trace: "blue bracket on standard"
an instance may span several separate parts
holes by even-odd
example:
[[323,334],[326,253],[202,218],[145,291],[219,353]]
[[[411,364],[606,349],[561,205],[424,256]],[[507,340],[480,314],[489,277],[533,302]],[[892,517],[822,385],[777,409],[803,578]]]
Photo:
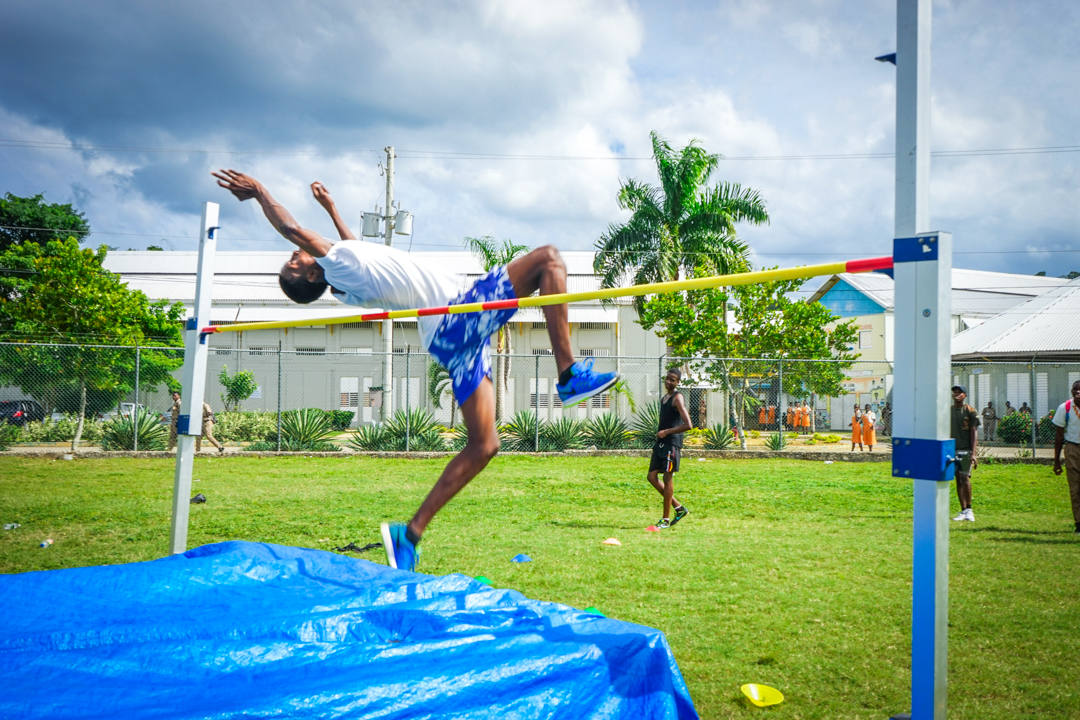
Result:
[[180,414],[177,420],[177,434],[182,434],[184,435],[189,434],[190,420],[190,415]]
[[185,325],[185,331],[198,330],[198,323],[197,318],[191,317],[186,320]]
[[892,454],[893,476],[906,478],[939,481],[950,481],[955,477],[956,454],[955,439],[937,440],[895,437],[892,441]]
[[894,248],[893,253],[894,263],[938,260],[938,235],[929,235],[916,237],[894,238]]
[[220,226],[213,226],[208,229],[207,234],[208,239],[214,239],[215,231],[220,229]]

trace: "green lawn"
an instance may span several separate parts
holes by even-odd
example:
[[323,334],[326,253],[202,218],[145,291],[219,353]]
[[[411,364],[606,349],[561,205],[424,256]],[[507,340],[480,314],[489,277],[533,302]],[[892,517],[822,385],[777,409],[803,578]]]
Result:
[[[909,707],[911,558],[911,482],[894,480],[887,463],[836,463],[784,460],[684,460],[675,493],[692,509],[689,517],[673,530],[651,534],[643,529],[659,518],[660,498],[644,480],[646,457],[498,457],[433,523],[424,539],[421,571],[488,576],[496,586],[518,589],[529,597],[602,610],[611,617],[657,627],[666,633],[702,718],[883,718]],[[975,523],[953,523],[950,546],[949,718],[1080,718],[1080,538],[1073,535],[1065,481],[1046,466],[996,464],[975,471]],[[446,459],[208,457],[195,460],[194,486],[209,502],[191,507],[190,546],[232,538],[319,548],[377,541],[380,520],[407,519],[436,477]],[[19,522],[18,530],[0,531],[0,573],[153,559],[167,553],[173,473],[171,460],[114,458],[65,461],[0,456],[0,523]],[[743,682],[763,682],[781,689],[787,701],[767,711],[749,707],[737,690]],[[531,555],[532,563],[510,562],[518,552]],[[601,545],[607,537],[619,538],[621,548]],[[362,556],[383,563],[381,550]],[[56,542],[45,550],[37,546],[47,536]]]

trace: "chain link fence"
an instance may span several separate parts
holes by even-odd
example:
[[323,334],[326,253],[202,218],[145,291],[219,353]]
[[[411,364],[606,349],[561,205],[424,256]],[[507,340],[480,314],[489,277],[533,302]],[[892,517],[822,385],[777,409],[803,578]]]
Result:
[[[693,428],[686,442],[713,447],[759,445],[777,449],[789,442],[845,444],[851,436],[854,407],[870,410],[878,437],[891,437],[893,368],[889,362],[858,362],[846,368],[828,361],[612,356],[589,357],[598,372],[619,372],[622,381],[609,391],[569,408],[562,406],[556,388],[557,369],[549,350],[530,355],[492,355],[497,417],[505,450],[548,451],[652,447],[666,370],[678,366],[684,374],[681,386]],[[259,449],[454,450],[464,445],[466,432],[445,371],[425,353],[406,350],[388,355],[364,350],[282,349],[279,345],[210,349],[205,399],[214,412],[213,435],[230,446]],[[171,445],[170,387],[179,387],[184,349],[0,343],[0,421],[8,425],[9,444],[71,443],[82,415],[81,444],[128,450],[165,449]],[[953,383],[968,387],[968,401],[984,418],[979,442],[1031,449],[1052,446],[1055,433],[1048,417],[1067,396],[1071,383],[1080,377],[1080,363],[983,363],[953,363]],[[814,391],[821,387],[842,387],[840,394],[825,396]],[[251,380],[235,392],[238,374]]]

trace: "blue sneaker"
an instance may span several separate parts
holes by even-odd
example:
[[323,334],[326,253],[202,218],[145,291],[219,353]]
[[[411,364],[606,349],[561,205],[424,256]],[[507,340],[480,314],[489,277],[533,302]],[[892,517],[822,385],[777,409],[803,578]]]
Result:
[[406,538],[406,525],[399,524],[381,523],[381,532],[383,543],[389,566],[398,569],[414,571],[419,552],[415,545]]
[[617,382],[619,378],[618,373],[597,373],[592,370],[593,359],[590,358],[583,362],[579,361],[574,363],[570,368],[571,376],[566,384],[557,383],[556,388],[558,392],[563,406],[567,407],[575,405],[583,400],[605,391]]

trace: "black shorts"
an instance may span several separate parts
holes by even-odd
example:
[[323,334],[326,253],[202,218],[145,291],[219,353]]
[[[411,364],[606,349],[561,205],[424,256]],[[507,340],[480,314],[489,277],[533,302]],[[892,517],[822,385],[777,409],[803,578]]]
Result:
[[649,468],[649,472],[656,471],[665,473],[672,472],[678,472],[681,448],[676,446],[672,446],[662,443],[656,443],[654,446]]

